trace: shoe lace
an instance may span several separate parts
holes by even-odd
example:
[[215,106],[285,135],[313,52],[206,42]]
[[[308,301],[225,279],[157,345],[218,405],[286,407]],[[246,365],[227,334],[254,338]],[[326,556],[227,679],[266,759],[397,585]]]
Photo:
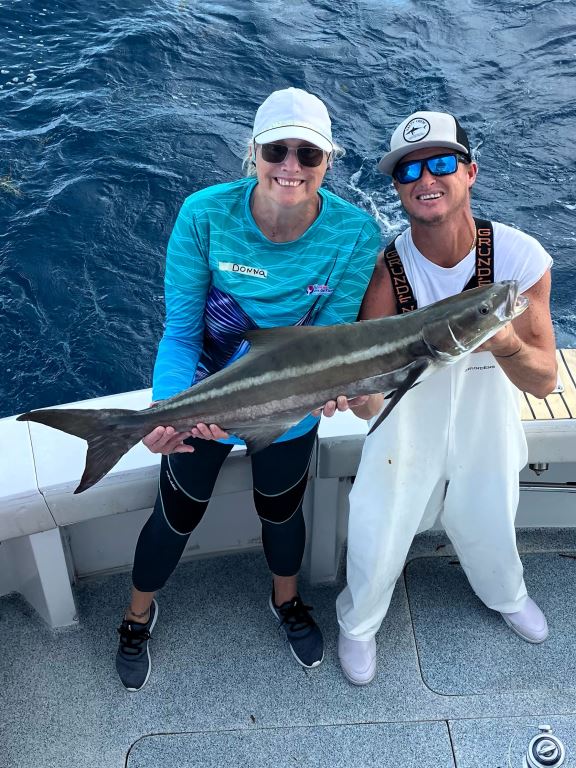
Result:
[[310,615],[309,611],[313,610],[312,606],[305,605],[299,596],[295,596],[289,603],[277,608],[282,618],[279,628],[286,624],[290,631],[297,631],[314,626],[315,622]]
[[143,649],[142,647],[145,642],[149,640],[151,636],[149,630],[145,628],[140,629],[136,629],[129,623],[125,621],[116,629],[120,636],[120,643],[121,651],[126,654],[135,656],[141,653]]

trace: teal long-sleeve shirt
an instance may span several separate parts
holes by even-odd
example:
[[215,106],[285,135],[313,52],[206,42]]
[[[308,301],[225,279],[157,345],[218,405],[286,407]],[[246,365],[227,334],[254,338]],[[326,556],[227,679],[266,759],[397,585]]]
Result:
[[[248,343],[241,340],[247,329],[306,324],[323,325],[355,321],[380,247],[380,231],[375,221],[364,211],[324,189],[320,189],[321,210],[316,220],[297,240],[277,244],[265,237],[254,221],[250,208],[250,197],[257,183],[255,177],[209,187],[188,197],[181,208],[168,245],[165,278],[166,319],[164,334],[159,345],[153,376],[153,400],[171,397],[238,358],[248,350]],[[278,439],[291,439],[309,430],[316,420],[309,416]],[[243,442],[232,437],[231,442]]]

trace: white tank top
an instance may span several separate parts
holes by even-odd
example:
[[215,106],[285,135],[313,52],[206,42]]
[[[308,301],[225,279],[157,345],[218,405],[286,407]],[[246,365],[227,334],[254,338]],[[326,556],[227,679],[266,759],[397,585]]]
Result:
[[[527,446],[520,418],[519,391],[506,376],[491,353],[481,352],[468,355],[457,363],[434,374],[412,388],[375,432],[367,438],[364,451],[380,453],[392,445],[409,456],[443,456],[446,480],[456,471],[474,474],[480,467],[504,473],[511,483],[517,483],[516,473],[527,462]],[[426,259],[416,248],[409,228],[396,239],[396,246],[419,308],[461,292],[475,272],[475,249],[453,268],[442,268]],[[501,223],[493,223],[494,237],[494,281],[518,279],[521,291],[525,291],[534,285],[552,265],[552,258],[534,238]],[[406,482],[418,482],[413,470],[407,470]],[[419,472],[426,472],[426,461],[419,460]]]
[[[419,308],[461,292],[475,272],[475,249],[472,249],[466,257],[454,267],[448,268],[438,266],[424,257],[416,247],[412,239],[411,229],[406,229],[396,240],[395,246],[400,257]],[[518,279],[521,293],[534,285],[552,265],[552,259],[536,239],[522,232],[500,223],[493,222],[494,240],[494,281]]]

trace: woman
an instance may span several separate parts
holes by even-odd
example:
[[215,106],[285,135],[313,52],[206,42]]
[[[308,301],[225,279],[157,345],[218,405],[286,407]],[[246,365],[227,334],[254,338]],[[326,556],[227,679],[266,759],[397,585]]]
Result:
[[[374,264],[380,241],[378,226],[366,213],[320,187],[335,153],[329,114],[320,99],[300,89],[290,88],[273,92],[257,110],[247,159],[248,177],[235,182],[213,186],[193,194],[184,203],[169,241],[165,276],[166,324],[154,368],[153,393],[154,401],[170,397],[234,361],[248,349],[243,337],[247,329],[304,324],[324,325],[355,321]],[[142,441],[153,452],[162,454],[159,495],[153,513],[140,534],[134,561],[132,599],[119,630],[120,642],[116,664],[123,685],[130,691],[141,690],[151,672],[148,641],[159,612],[154,596],[175,569],[189,536],[203,517],[221,466],[234,444],[243,442],[214,425],[199,424],[190,432],[178,433],[171,427],[158,427]],[[262,524],[263,549],[273,575],[270,608],[285,630],[293,655],[303,667],[316,667],[323,659],[323,636],[297,591],[297,577],[304,551],[305,533],[302,504],[319,415],[312,413],[252,459],[254,503]],[[348,407],[344,397],[326,405],[326,414]]]

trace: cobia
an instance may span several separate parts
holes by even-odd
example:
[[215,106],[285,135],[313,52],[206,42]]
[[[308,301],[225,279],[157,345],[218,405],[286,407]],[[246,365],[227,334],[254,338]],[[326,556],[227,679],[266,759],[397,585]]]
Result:
[[507,323],[526,309],[529,300],[518,296],[518,284],[512,280],[472,289],[404,315],[333,326],[280,327],[247,332],[250,351],[229,366],[179,394],[141,411],[115,409],[45,409],[28,412],[17,418],[22,421],[34,421],[86,439],[88,447],[85,470],[75,493],[84,491],[103,477],[131,447],[158,425],[172,426],[178,431],[186,431],[198,423],[215,424],[246,441],[248,454],[263,449],[313,410],[339,395],[354,396],[381,392],[394,394],[372,429],[376,428],[412,385],[441,367],[451,364],[475,349]]

